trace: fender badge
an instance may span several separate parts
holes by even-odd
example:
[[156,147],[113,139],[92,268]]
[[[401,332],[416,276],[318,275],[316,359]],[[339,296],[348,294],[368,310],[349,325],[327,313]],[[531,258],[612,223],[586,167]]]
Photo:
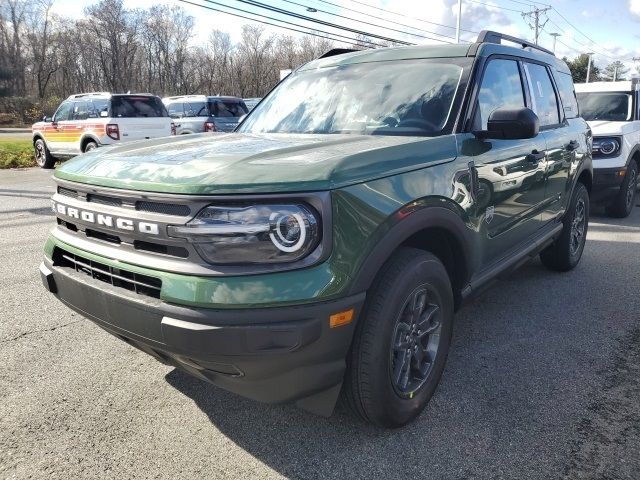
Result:
[[495,209],[493,205],[488,207],[487,207],[485,215],[485,220],[488,225],[492,220],[493,220],[494,216]]

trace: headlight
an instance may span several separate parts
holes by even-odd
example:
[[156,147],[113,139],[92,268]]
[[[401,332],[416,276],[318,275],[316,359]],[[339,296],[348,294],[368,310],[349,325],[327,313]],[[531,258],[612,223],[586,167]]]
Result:
[[168,231],[171,236],[185,238],[192,242],[200,255],[208,262],[214,264],[233,264],[286,263],[300,260],[312,252],[318,245],[321,235],[319,218],[311,207],[301,204],[272,204],[262,205],[207,206],[198,215],[184,226],[170,226]]
[[613,137],[602,137],[598,138],[594,138],[592,148],[593,154],[597,156],[606,156],[608,157],[615,156],[619,153],[621,145],[620,139]]

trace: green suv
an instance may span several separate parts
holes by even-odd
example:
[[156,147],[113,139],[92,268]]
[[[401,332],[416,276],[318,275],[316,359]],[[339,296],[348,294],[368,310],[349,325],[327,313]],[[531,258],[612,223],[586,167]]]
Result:
[[485,31],[473,45],[421,46],[330,53],[295,70],[248,115],[234,133],[159,139],[92,151],[60,166],[55,173],[57,191],[51,200],[58,222],[45,246],[45,259],[40,268],[44,284],[58,299],[117,337],[160,360],[235,393],[268,403],[291,401],[311,412],[330,416],[340,395],[354,412],[367,421],[387,427],[400,427],[418,416],[434,393],[448,357],[455,309],[498,277],[539,254],[545,265],[560,272],[574,268],[582,256],[587,229],[592,172],[590,129],[579,115],[569,68],[550,53],[525,41]]

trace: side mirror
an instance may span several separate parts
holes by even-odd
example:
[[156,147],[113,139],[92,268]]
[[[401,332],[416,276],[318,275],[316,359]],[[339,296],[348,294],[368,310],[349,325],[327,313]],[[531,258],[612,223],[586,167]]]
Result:
[[46,116],[47,115],[43,116],[42,121],[48,123],[53,122],[53,121],[52,117]]
[[109,116],[108,112],[107,110],[103,110],[101,111],[100,112],[100,117],[105,118]]
[[489,139],[500,139],[509,140],[528,139],[536,137],[539,132],[539,118],[530,108],[519,108],[517,109],[498,109],[492,112],[489,117],[486,131],[478,132],[481,137]]

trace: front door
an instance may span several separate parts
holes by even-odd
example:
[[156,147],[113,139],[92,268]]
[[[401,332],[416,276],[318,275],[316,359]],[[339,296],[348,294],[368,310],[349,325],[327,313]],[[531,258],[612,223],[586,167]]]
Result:
[[[471,209],[485,245],[481,250],[485,252],[484,264],[491,263],[508,253],[504,247],[517,245],[529,238],[541,228],[541,211],[545,202],[546,145],[543,135],[527,140],[480,140],[470,133],[458,136],[459,154],[465,165],[472,161],[478,177],[475,208]],[[484,69],[481,85],[474,102],[473,131],[486,130],[488,117],[494,110],[502,108],[521,108],[526,106],[523,71],[517,60],[509,58],[490,58]]]
[[71,117],[73,105],[72,101],[65,101],[58,108],[53,117],[51,126],[46,129],[45,136],[45,140],[49,149],[53,153],[61,153],[67,151],[67,139],[68,133],[64,131],[67,124],[68,124]]

